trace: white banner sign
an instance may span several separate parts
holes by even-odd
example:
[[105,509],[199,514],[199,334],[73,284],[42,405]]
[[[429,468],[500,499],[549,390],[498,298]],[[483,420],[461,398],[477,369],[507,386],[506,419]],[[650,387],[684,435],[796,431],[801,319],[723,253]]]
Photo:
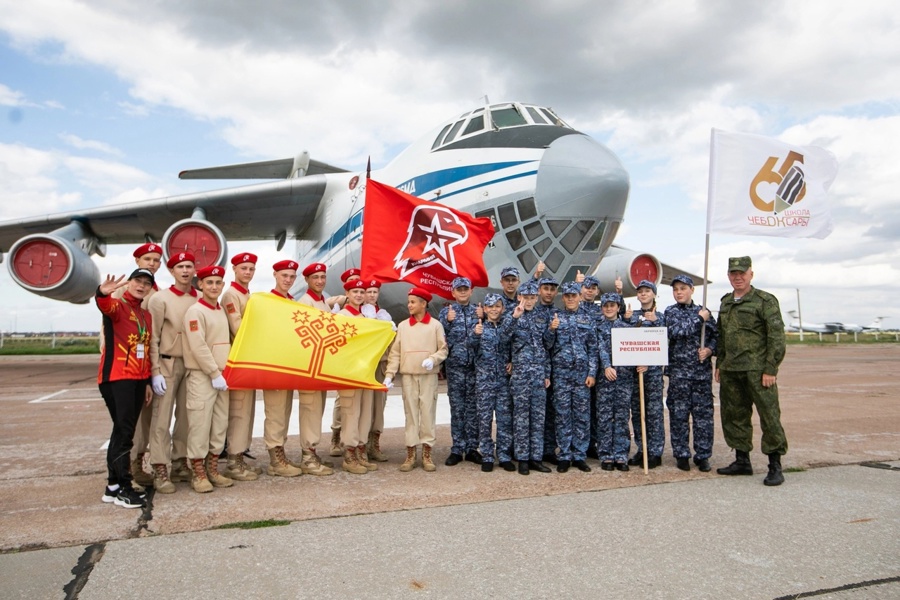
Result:
[[663,366],[668,364],[668,340],[666,327],[611,328],[611,337],[612,347],[611,358],[613,366]]

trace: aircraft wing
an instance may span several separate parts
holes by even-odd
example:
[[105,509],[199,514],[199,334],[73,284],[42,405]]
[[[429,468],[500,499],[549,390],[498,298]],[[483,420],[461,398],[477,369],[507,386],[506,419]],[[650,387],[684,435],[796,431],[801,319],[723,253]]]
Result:
[[326,189],[326,176],[321,174],[304,177],[217,190],[178,195],[110,206],[8,221],[0,223],[0,251],[6,251],[19,239],[26,235],[49,232],[64,226],[74,220],[79,221],[101,240],[107,244],[139,243],[147,239],[160,240],[165,232],[174,222],[191,217],[195,208],[203,208],[206,219],[218,226],[229,240],[274,239],[284,232],[290,237],[302,237],[315,215],[320,201]]
[[[704,285],[704,280],[702,275],[693,274],[687,271],[664,263],[660,263],[662,267],[662,275],[661,282],[662,284],[671,285],[675,276],[680,275],[688,275],[697,287]],[[713,283],[710,279],[707,283]]]
[[[179,179],[284,179],[292,176],[297,159],[291,158],[281,159],[187,170],[179,173]],[[305,176],[332,173],[340,173],[349,171],[320,161],[308,159]]]

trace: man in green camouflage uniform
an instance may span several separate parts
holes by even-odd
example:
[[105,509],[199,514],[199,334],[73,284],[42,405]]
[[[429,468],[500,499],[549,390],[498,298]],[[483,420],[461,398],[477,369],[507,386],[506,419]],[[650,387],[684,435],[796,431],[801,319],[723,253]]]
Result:
[[751,286],[753,275],[751,257],[733,257],[729,258],[728,277],[734,291],[722,297],[719,318],[719,334],[715,380],[720,383],[721,420],[726,443],[736,451],[736,460],[728,466],[717,470],[720,475],[753,475],[749,453],[753,446],[752,409],[756,405],[762,431],[761,449],[769,458],[769,470],[763,484],[770,486],[780,485],[784,481],[780,458],[789,448],[780,420],[780,411],[776,381],[778,368],[785,355],[784,326],[777,297]]

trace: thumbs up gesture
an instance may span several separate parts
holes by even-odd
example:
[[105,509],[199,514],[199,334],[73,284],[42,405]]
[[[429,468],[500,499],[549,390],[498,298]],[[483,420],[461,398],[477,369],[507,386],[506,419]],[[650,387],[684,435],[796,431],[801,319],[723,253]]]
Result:
[[477,318],[480,320],[484,318],[484,310],[482,304],[483,303],[479,303],[476,308],[476,309],[475,313]]
[[555,312],[552,320],[550,324],[550,329],[552,330],[556,330],[559,326],[560,322],[559,320],[558,313]]
[[456,316],[456,312],[452,305],[451,305],[448,310],[447,317],[448,322],[451,322],[455,320]]
[[576,270],[575,282],[579,283],[583,283],[583,282],[585,278],[584,274],[579,270]]
[[622,280],[620,276],[617,276],[615,282],[615,292],[621,295],[623,291],[623,284]]
[[628,304],[626,310],[624,314],[625,319],[630,319],[633,315],[633,308],[629,305]]
[[483,332],[483,326],[481,318],[480,320],[479,318],[478,322],[474,328],[474,333],[477,335],[481,335]]

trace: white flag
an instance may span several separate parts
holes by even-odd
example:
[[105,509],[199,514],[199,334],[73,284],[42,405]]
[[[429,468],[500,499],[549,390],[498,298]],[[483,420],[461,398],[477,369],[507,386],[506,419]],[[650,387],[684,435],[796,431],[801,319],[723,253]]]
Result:
[[774,139],[756,135],[731,133],[713,129],[711,145],[707,231],[763,236],[826,238],[831,233],[833,225],[826,200],[826,192],[837,175],[838,165],[833,154],[823,148],[810,146],[794,146]]

